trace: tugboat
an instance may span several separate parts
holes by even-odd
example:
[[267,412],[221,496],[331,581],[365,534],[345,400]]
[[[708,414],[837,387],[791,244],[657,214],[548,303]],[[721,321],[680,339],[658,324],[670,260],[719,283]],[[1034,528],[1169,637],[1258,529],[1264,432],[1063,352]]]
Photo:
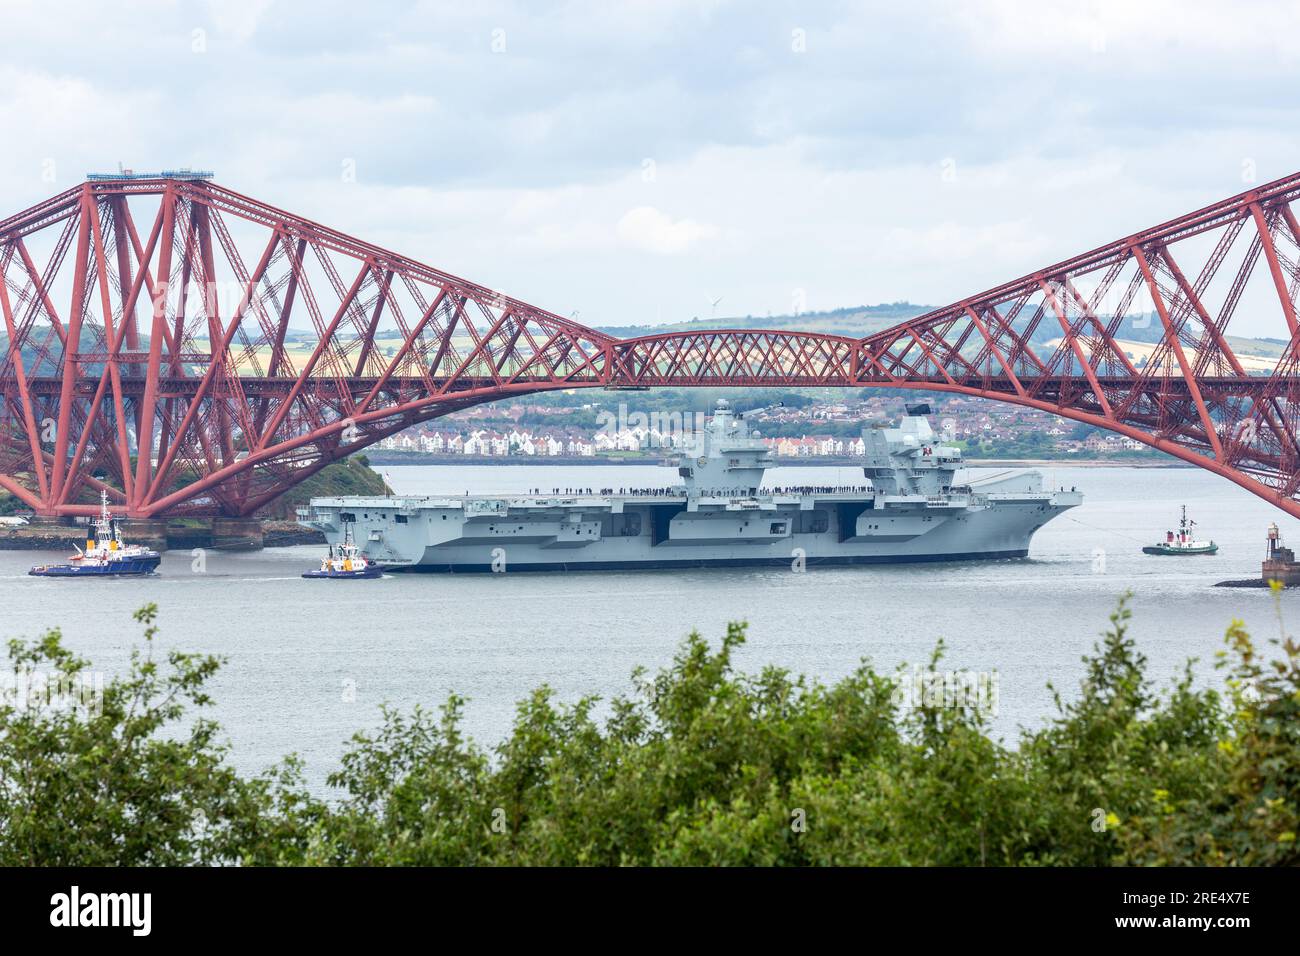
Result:
[[334,579],[365,579],[383,577],[383,569],[369,561],[353,542],[350,523],[344,525],[344,539],[338,546],[331,546],[319,569],[302,573],[302,578],[315,579],[325,578]]
[[1141,548],[1144,554],[1157,555],[1214,555],[1219,547],[1214,541],[1194,540],[1193,533],[1196,523],[1187,518],[1185,504],[1182,508],[1178,532],[1168,530],[1165,542]]
[[123,542],[119,525],[112,517],[108,507],[107,493],[101,490],[101,512],[93,527],[93,537],[88,537],[85,551],[78,550],[78,554],[71,556],[69,564],[34,566],[28,573],[33,576],[73,577],[136,576],[152,574],[161,561],[161,553],[138,545],[128,545]]

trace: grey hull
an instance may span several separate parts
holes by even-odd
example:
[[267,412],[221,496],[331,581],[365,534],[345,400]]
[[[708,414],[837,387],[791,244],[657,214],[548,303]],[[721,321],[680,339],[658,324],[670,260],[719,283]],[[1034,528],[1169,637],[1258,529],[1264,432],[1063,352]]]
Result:
[[[616,571],[704,569],[726,567],[791,567],[792,558],[744,558],[629,561],[598,561],[522,564],[508,564],[505,569],[513,573],[540,572]],[[1027,550],[921,555],[897,557],[885,555],[854,555],[807,558],[806,567],[819,567],[879,564],[960,562],[1027,558]],[[389,570],[406,573],[491,573],[494,569],[492,563],[482,564],[423,564],[393,567]]]
[[553,571],[757,566],[836,565],[991,560],[1027,556],[1033,532],[1075,503],[1073,493],[1023,491],[936,501],[811,495],[765,501],[763,511],[724,502],[672,502],[598,498],[442,499],[352,498],[313,500],[313,522],[333,543],[349,525],[369,558],[387,569],[436,572]]
[[300,514],[302,524],[321,530],[333,545],[350,529],[370,560],[387,569],[451,573],[775,566],[793,567],[1007,559],[1027,556],[1033,534],[1049,520],[1082,501],[1076,490],[1044,490],[1037,472],[1007,472],[964,483],[956,479],[961,451],[938,443],[923,415],[909,413],[900,428],[864,432],[864,484],[842,487],[766,488],[761,483],[771,461],[764,443],[722,405],[689,454],[679,457],[679,485],[655,489],[606,489],[597,493],[510,496],[314,498]]

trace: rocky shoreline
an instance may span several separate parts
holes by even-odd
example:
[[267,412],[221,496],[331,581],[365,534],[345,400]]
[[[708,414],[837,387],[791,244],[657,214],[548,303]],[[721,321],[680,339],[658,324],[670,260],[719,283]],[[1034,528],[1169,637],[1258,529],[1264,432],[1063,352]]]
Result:
[[264,526],[264,547],[284,547],[315,544],[325,545],[326,538],[323,532],[302,527],[294,522],[267,522]]
[[[80,526],[26,525],[0,528],[0,550],[70,551],[75,547],[85,546],[86,529]],[[263,521],[261,547],[283,547],[326,543],[322,532],[302,527],[291,521]],[[207,528],[179,525],[167,527],[165,542],[159,540],[134,542],[164,547],[168,550],[191,550],[198,548],[227,549],[214,544],[212,532]],[[257,549],[255,545],[236,545],[228,549],[235,550]]]

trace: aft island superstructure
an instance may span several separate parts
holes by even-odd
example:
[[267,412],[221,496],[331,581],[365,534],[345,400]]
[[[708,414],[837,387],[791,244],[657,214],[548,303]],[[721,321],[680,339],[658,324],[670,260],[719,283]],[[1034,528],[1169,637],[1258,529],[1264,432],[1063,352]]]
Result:
[[557,571],[783,565],[803,562],[803,566],[1021,558],[1027,555],[1032,535],[1050,519],[1083,501],[1078,491],[1044,490],[1041,475],[1035,471],[1001,472],[978,480],[957,482],[962,450],[940,442],[928,423],[929,406],[912,405],[896,427],[865,428],[864,483],[852,486],[764,486],[765,471],[774,463],[763,440],[723,401],[711,419],[692,439],[678,461],[679,483],[662,488],[617,488],[568,493],[486,496],[323,497],[298,512],[300,524],[322,530],[332,545],[344,540],[348,528],[371,560],[386,568],[434,572]]

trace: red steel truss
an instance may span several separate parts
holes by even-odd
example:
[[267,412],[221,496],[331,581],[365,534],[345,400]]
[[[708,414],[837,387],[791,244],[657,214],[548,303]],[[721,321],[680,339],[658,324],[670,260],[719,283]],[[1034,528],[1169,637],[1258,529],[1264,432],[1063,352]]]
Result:
[[[1290,206],[1300,192],[1298,173],[863,338],[760,330],[705,330],[622,340],[197,178],[94,179],[0,223],[0,297],[5,345],[0,373],[0,486],[44,515],[87,514],[103,488],[128,516],[249,515],[324,466],[412,424],[509,395],[582,387],[743,386],[893,387],[958,392],[1032,407],[1117,432],[1223,476],[1300,518],[1299,369],[1300,226]],[[1238,311],[1241,334],[1272,337],[1272,346],[1244,351],[1228,330]]]

